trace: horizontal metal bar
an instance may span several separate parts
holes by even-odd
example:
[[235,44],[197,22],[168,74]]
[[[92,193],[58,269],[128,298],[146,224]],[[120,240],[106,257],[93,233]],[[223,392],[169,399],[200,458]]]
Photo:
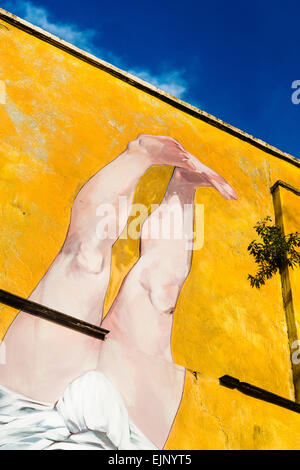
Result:
[[300,404],[280,396],[261,388],[255,386],[245,382],[241,382],[237,379],[228,375],[223,375],[219,380],[220,384],[228,388],[232,389],[236,389],[244,394],[288,409],[298,413],[300,413]]
[[107,330],[74,317],[68,315],[52,309],[32,301],[18,296],[4,290],[0,289],[0,302],[6,305],[22,311],[73,330],[100,340],[104,340],[109,331]]
[[277,180],[274,184],[270,189],[271,193],[273,194],[276,189],[280,186],[290,191],[299,196],[300,196],[300,190],[293,186],[281,180]]

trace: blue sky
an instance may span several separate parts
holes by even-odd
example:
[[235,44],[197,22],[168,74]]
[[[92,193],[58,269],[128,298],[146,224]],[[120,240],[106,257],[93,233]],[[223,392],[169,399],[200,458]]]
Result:
[[116,0],[109,2],[102,0],[86,0],[82,2],[68,0],[60,1],[42,0],[22,1],[0,1],[2,7],[117,66],[132,73],[213,115],[295,156],[300,157],[300,104],[292,103],[292,83],[300,78],[300,1],[236,1],[170,0],[132,1]]

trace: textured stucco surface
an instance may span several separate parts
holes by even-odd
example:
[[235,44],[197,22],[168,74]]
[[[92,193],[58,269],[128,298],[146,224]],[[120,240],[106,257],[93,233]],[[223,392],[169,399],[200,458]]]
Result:
[[[283,221],[286,234],[297,231],[299,232],[300,222],[300,212],[299,208],[300,204],[300,196],[295,194],[292,192],[285,189],[281,189],[282,206],[283,214]],[[300,270],[296,269],[290,269],[289,272],[291,285],[293,296],[293,301],[298,337],[300,340]]]
[[[274,213],[270,187],[279,179],[299,187],[299,168],[196,118],[189,115],[73,56],[7,23],[7,28],[0,28],[0,79],[6,83],[6,103],[0,105],[0,214],[1,220],[0,243],[0,286],[24,297],[28,296],[54,259],[65,238],[73,199],[86,180],[123,150],[129,140],[141,133],[161,134],[173,136],[188,150],[227,179],[237,192],[239,201],[224,201],[217,192],[207,188],[197,192],[197,202],[205,205],[205,243],[202,249],[194,253],[191,273],[182,291],[176,311],[172,345],[175,361],[190,370],[199,371],[198,380],[188,371],[183,400],[166,447],[170,449],[263,449],[300,448],[300,418],[297,414],[220,387],[217,378],[227,373],[288,398],[294,399],[286,324],[279,275],[270,281],[260,290],[252,290],[246,276],[254,272],[255,266],[247,252],[247,246],[255,236],[253,226],[258,219]],[[111,283],[106,302],[106,310],[111,303],[123,278],[138,256],[138,242],[119,240],[114,247]],[[159,202],[170,177],[170,168],[154,167],[141,179],[135,195],[135,201],[149,204]],[[287,224],[290,230],[299,230],[298,203],[297,196],[284,192]],[[0,305],[0,332],[2,338],[17,312]],[[292,275],[293,294],[299,322],[299,272]]]
[[[291,293],[285,301],[290,303],[290,311],[292,315],[292,319],[296,330],[293,335],[293,341],[291,345],[291,351],[293,358],[293,362],[294,380],[296,392],[296,398],[298,402],[300,399],[300,323],[300,270],[288,268],[288,281]],[[281,187],[280,190],[280,194],[282,209],[283,228],[286,235],[287,234],[297,231],[299,232],[300,222],[300,213],[299,209],[300,199],[300,195]]]

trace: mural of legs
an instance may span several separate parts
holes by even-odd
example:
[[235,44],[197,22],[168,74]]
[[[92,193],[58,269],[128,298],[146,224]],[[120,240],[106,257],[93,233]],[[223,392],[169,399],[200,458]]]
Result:
[[[159,136],[140,135],[137,139],[129,143],[125,151],[118,157],[102,169],[85,184],[76,197],[72,208],[71,219],[65,243],[45,275],[29,298],[40,303],[92,323],[99,324],[101,320],[102,310],[110,273],[111,249],[126,223],[136,185],[141,175],[153,164],[170,164],[195,169],[195,164],[200,164],[196,158],[186,152],[180,144],[172,138]],[[0,366],[0,384],[36,399],[54,402],[58,399],[69,382],[86,371],[96,367],[96,359],[98,355],[99,341],[20,312],[5,336],[6,356],[6,364]],[[102,239],[97,232],[98,223],[102,220],[97,210],[105,204],[112,205],[115,209],[116,232],[112,237]],[[119,195],[126,196],[127,208],[119,208]]]
[[[176,168],[174,172],[161,205],[146,221],[143,227],[141,237],[141,257],[126,277],[116,298],[108,314],[102,323],[103,327],[111,331],[100,352],[98,368],[112,382],[122,395],[132,421],[158,448],[162,448],[168,436],[182,397],[184,382],[184,370],[172,362],[171,337],[173,321],[173,313],[183,284],[189,273],[191,265],[193,241],[194,197],[196,188],[200,186],[217,186],[221,194],[228,199],[235,197],[234,192],[221,177],[211,174],[209,168],[203,173]],[[168,223],[172,212],[178,218],[184,221],[181,236],[168,239],[153,237],[149,228]]]

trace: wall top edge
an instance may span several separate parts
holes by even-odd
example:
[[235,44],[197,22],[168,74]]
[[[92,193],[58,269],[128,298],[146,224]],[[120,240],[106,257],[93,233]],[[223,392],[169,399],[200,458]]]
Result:
[[226,132],[276,157],[286,161],[300,168],[300,160],[295,157],[272,146],[260,139],[256,138],[249,134],[215,117],[210,114],[195,107],[146,82],[145,81],[126,72],[67,42],[44,30],[0,8],[0,19],[20,29],[65,51],[90,64],[99,68],[125,82],[153,96],[186,113]]

